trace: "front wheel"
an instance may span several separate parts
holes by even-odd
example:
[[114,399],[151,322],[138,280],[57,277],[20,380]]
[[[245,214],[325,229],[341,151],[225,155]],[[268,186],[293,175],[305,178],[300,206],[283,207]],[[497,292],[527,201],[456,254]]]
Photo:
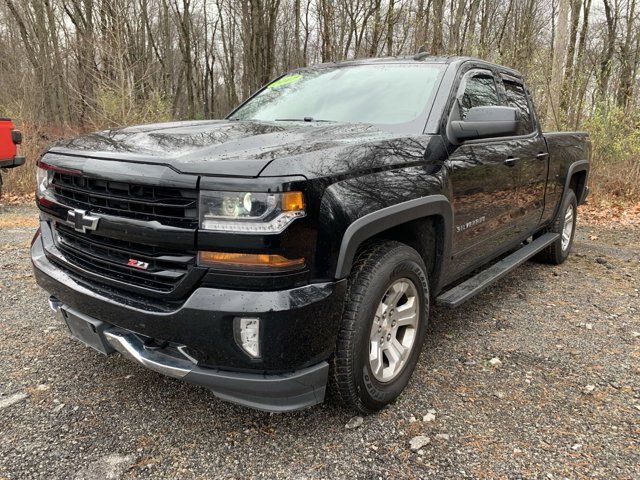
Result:
[[429,289],[425,265],[421,257],[414,249],[398,242],[386,241],[368,246],[359,252],[349,279],[347,296],[336,349],[332,364],[332,388],[344,405],[363,413],[368,413],[379,410],[397,398],[406,386],[417,363],[426,331],[429,308]]

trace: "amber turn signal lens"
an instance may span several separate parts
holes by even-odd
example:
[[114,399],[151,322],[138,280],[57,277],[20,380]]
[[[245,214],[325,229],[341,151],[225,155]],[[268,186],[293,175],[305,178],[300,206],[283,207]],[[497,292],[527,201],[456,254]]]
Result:
[[283,193],[282,198],[282,211],[298,211],[304,209],[304,202],[302,192],[296,191],[292,191]]
[[248,254],[200,251],[198,255],[199,264],[211,266],[230,267],[253,267],[272,268],[279,269],[297,267],[304,265],[304,258],[292,259],[288,259],[280,255],[262,254]]

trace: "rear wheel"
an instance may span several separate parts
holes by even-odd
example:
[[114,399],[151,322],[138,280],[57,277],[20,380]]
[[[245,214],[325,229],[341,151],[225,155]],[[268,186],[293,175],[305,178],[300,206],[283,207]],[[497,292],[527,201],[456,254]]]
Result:
[[562,264],[567,258],[571,250],[575,233],[577,216],[577,202],[575,194],[572,190],[568,190],[560,210],[554,222],[548,231],[560,234],[560,237],[553,243],[547,247],[537,255],[537,259],[546,263],[555,264]]
[[359,252],[350,276],[346,301],[335,354],[332,364],[332,390],[343,404],[362,413],[377,411],[398,397],[407,384],[418,360],[426,330],[429,307],[429,292],[426,270],[423,260],[415,250],[398,242],[385,241],[368,246]]

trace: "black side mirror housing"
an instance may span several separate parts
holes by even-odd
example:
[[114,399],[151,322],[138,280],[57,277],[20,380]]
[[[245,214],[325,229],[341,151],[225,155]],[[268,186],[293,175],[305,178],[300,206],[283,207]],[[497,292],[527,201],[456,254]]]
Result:
[[518,130],[519,114],[517,108],[502,106],[484,106],[482,107],[473,107],[469,109],[464,120],[455,120],[450,123],[452,135],[459,141],[516,135]]

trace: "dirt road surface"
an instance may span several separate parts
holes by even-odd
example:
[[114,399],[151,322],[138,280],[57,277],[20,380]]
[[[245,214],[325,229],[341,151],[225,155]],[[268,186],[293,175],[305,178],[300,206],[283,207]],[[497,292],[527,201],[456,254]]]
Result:
[[[378,414],[366,417],[359,428],[344,428],[353,415],[329,404],[294,413],[272,415],[224,403],[205,390],[148,371],[118,356],[104,357],[71,339],[62,323],[47,309],[47,295],[34,283],[28,251],[35,224],[35,209],[25,206],[0,208],[0,478],[14,479],[125,478],[300,478],[527,478],[640,478],[640,228],[579,226],[573,255],[559,268],[530,262],[455,311],[434,310],[428,339],[409,387],[396,403]],[[409,440],[422,434],[430,439],[418,452],[411,452]]]

